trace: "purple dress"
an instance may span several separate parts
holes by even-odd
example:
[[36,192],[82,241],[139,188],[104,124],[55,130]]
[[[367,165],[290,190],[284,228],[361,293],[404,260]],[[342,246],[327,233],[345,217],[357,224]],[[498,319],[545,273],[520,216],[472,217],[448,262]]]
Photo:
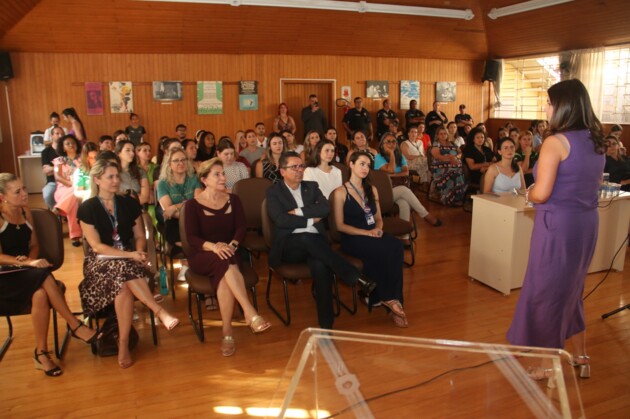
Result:
[[[598,192],[606,155],[596,153],[588,130],[563,132],[570,144],[569,157],[560,163],[552,194],[544,204],[537,204],[528,264],[524,281],[511,326],[507,333],[507,338],[510,344],[554,348],[564,348],[565,339],[585,330],[582,296],[586,274],[594,252],[598,231]],[[532,174],[537,178],[537,164]]]

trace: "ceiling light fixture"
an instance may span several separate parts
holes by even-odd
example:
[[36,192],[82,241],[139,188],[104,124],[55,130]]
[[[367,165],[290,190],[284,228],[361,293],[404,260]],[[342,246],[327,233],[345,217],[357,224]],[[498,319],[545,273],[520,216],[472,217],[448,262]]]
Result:
[[276,7],[328,10],[337,11],[343,11],[363,13],[375,13],[422,16],[471,20],[474,16],[472,9],[452,9],[412,6],[371,3],[364,1],[355,2],[347,1],[317,0],[139,0],[142,1],[151,1],[185,3],[216,4],[230,5],[235,7],[242,6],[253,6]]
[[501,17],[515,14],[534,10],[557,5],[573,1],[574,0],[533,0],[525,2],[503,7],[491,9],[488,15],[489,18],[494,19]]

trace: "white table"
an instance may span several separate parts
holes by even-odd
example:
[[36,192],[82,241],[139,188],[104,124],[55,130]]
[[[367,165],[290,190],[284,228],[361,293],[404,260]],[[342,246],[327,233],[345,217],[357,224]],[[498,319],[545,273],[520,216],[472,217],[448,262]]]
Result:
[[[534,220],[535,209],[526,207],[524,197],[510,194],[499,195],[491,194],[473,195],[473,211],[469,263],[469,276],[507,295],[513,290],[522,286],[528,260],[531,236]],[[589,267],[588,273],[606,270],[610,267],[613,257],[628,233],[630,221],[630,193],[623,193],[616,198],[599,199],[599,224],[598,239],[592,261]],[[622,250],[615,260],[612,269],[622,272],[626,254]]]
[[18,157],[19,171],[20,171],[19,175],[27,189],[29,194],[36,193],[41,193],[46,183],[46,178],[42,171],[41,154],[25,154]]

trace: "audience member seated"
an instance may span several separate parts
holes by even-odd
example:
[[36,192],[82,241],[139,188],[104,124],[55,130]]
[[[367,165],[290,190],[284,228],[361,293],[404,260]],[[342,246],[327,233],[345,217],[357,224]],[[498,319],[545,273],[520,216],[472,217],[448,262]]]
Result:
[[372,305],[380,303],[389,309],[395,325],[399,327],[407,327],[408,323],[403,308],[403,246],[401,241],[382,230],[383,222],[379,204],[378,193],[375,187],[371,185],[368,175],[370,170],[371,160],[366,152],[360,151],[352,155],[349,164],[351,172],[349,181],[335,190],[334,211],[338,230],[341,234],[341,246],[343,251],[362,260],[364,267],[364,274],[376,282],[375,291],[370,295],[368,303]]
[[365,151],[371,156],[372,162],[372,168],[374,163],[374,159],[378,153],[377,151],[369,146],[366,135],[363,131],[357,130],[352,133],[351,147],[345,162],[347,166],[351,156],[354,152],[361,151]]
[[245,136],[247,143],[247,147],[240,151],[240,156],[245,158],[251,166],[254,162],[258,160],[263,156],[264,148],[258,146],[258,140],[256,134],[254,130],[249,129],[245,132]]
[[99,150],[97,145],[92,142],[86,142],[80,154],[80,164],[77,170],[74,171],[72,180],[73,182],[73,186],[74,194],[79,201],[79,204],[89,198],[91,193],[89,173],[96,160]]
[[611,135],[617,138],[619,147],[619,151],[620,155],[625,156],[627,155],[627,151],[625,146],[624,145],[621,140],[622,136],[623,127],[618,124],[616,124],[611,127],[610,134],[608,135]]
[[507,137],[497,140],[498,154],[502,157],[498,162],[491,165],[487,171],[484,180],[484,191],[491,191],[496,194],[499,193],[511,193],[515,189],[520,190],[525,188],[525,179],[521,168],[515,158],[515,144],[512,138]]
[[543,141],[545,137],[545,132],[547,129],[547,121],[543,120],[540,120],[536,122],[535,130],[535,134],[533,134],[533,141],[532,146],[535,152],[539,151]]
[[185,206],[186,218],[185,230],[191,249],[188,261],[191,270],[199,274],[208,276],[216,293],[223,326],[223,337],[221,345],[222,356],[232,356],[236,350],[231,323],[235,299],[241,307],[248,325],[253,333],[260,333],[270,328],[271,324],[258,314],[248,298],[243,277],[239,269],[238,246],[245,236],[246,222],[244,211],[239,197],[228,193],[226,187],[226,177],[221,159],[215,158],[202,163],[198,172],[198,178],[205,188],[196,198],[189,201]]
[[345,164],[348,153],[348,147],[345,145],[338,142],[338,134],[336,128],[330,126],[326,131],[324,137],[328,140],[332,142],[335,148],[335,154],[334,161],[338,163]]
[[303,179],[306,181],[313,181],[317,183],[324,196],[328,198],[335,189],[342,185],[342,174],[340,169],[330,164],[335,157],[335,147],[333,142],[327,139],[319,142],[314,151],[314,161],[312,166],[305,169]]
[[410,171],[415,171],[419,177],[419,183],[427,183],[429,179],[428,161],[427,160],[424,144],[419,136],[419,132],[417,126],[411,126],[407,133],[407,139],[402,142],[401,147],[402,153],[406,160]]
[[196,155],[194,158],[195,161],[202,162],[212,158],[216,157],[216,141],[215,136],[212,132],[208,131],[203,131],[200,135],[199,140],[197,143],[198,149],[197,147]]
[[533,168],[538,158],[538,152],[534,150],[533,141],[534,136],[531,131],[526,130],[520,132],[518,140],[518,147],[514,159],[517,161],[523,172],[525,181],[527,187],[534,183],[533,172]]
[[61,290],[52,276],[49,269],[50,263],[44,259],[38,259],[39,251],[39,243],[31,212],[28,206],[28,194],[21,180],[11,173],[0,173],[0,208],[1,212],[0,225],[0,304],[5,312],[24,313],[30,308],[36,345],[33,355],[36,369],[42,369],[47,376],[54,377],[61,375],[64,371],[52,361],[47,345],[50,316],[50,307],[54,308],[67,322],[73,336],[87,343],[93,343],[96,339],[96,332],[84,326],[72,313]]
[[619,146],[619,141],[614,135],[610,135],[605,139],[608,141],[608,145],[606,159],[606,163],[604,171],[609,174],[609,181],[615,183],[622,184],[621,189],[624,191],[630,192],[630,159],[619,152],[620,144]]
[[118,164],[103,160],[98,160],[90,172],[93,197],[81,204],[78,215],[88,244],[87,255],[84,260],[84,278],[79,287],[83,310],[88,315],[92,316],[108,306],[114,304],[119,330],[118,364],[124,369],[134,365],[129,349],[129,334],[132,323],[135,297],[155,313],[167,330],[171,330],[179,323],[178,319],[172,316],[156,302],[147,284],[147,280],[151,275],[147,268],[146,239],[144,225],[141,214],[141,207],[136,199],[126,196],[117,195],[120,185],[120,173]]
[[159,177],[159,173],[155,173],[155,168],[156,164],[151,161],[152,157],[152,151],[151,144],[147,142],[144,142],[136,146],[136,158],[139,168],[146,173],[149,187],[149,195],[148,199],[147,212],[150,216],[154,225],[156,225],[157,221],[155,211],[155,176]]
[[73,246],[77,247],[81,245],[81,239],[82,233],[77,219],[78,199],[75,197],[72,182],[72,177],[74,172],[79,166],[79,158],[81,146],[77,139],[71,133],[61,138],[58,144],[57,152],[58,156],[53,162],[55,170],[55,178],[57,186],[54,198],[56,202],[55,207],[61,215],[67,216],[69,235]]
[[315,182],[303,181],[304,166],[302,160],[296,152],[288,152],[281,155],[280,164],[283,180],[271,186],[267,191],[267,204],[269,215],[275,226],[274,239],[268,257],[268,263],[273,268],[285,263],[307,263],[310,269],[314,286],[319,326],[325,329],[332,329],[334,320],[333,299],[333,283],[336,274],[338,279],[350,285],[358,284],[367,296],[374,288],[374,283],[361,277],[361,273],[339,254],[331,249],[323,221],[329,214],[329,204]]
[[58,156],[56,149],[57,149],[60,138],[66,134],[62,127],[55,126],[50,129],[50,143],[46,145],[41,154],[41,160],[43,173],[46,177],[46,183],[42,191],[42,196],[48,209],[52,211],[55,206],[55,199],[54,197],[57,185],[55,181],[55,175],[54,161]]
[[188,159],[191,163],[195,171],[197,170],[200,164],[203,160],[196,160],[198,153],[198,146],[196,141],[192,139],[185,139],[181,144],[184,151]]
[[461,152],[458,146],[454,145],[449,139],[448,133],[446,129],[441,126],[436,129],[434,146],[431,150],[431,170],[433,179],[432,186],[439,195],[439,200],[443,205],[454,206],[461,206],[463,203],[467,186],[463,173],[462,163],[460,158]]
[[[165,226],[164,231],[164,238],[172,245],[181,246],[179,227],[179,214],[186,201],[194,198],[197,194],[201,192],[201,187],[190,162],[181,148],[176,148],[165,156],[162,166],[159,183],[157,188],[158,200],[163,212]],[[185,272],[187,267],[182,260],[182,267],[178,275],[178,280],[185,281]]]
[[302,152],[300,153],[300,157],[306,166],[310,166],[313,162],[313,151],[318,143],[319,143],[321,139],[320,134],[316,131],[309,131],[305,136],[303,144],[304,148]]
[[[485,124],[481,123],[477,123],[476,128],[480,128],[484,135],[484,145],[488,148],[494,153],[494,143],[492,139],[488,135],[486,129]],[[509,132],[509,129],[506,129],[506,132]],[[505,125],[507,126],[508,124],[512,125],[509,123]],[[469,141],[465,141],[468,143],[469,145]]]
[[136,159],[135,148],[134,144],[129,140],[122,140],[116,143],[115,151],[121,163],[120,184],[120,192],[131,196],[138,200],[141,206],[149,202],[149,194],[150,188],[147,175],[139,166]]
[[463,153],[466,163],[470,171],[470,183],[476,184],[480,184],[481,177],[487,170],[491,163],[495,161],[493,150],[484,145],[486,138],[484,131],[480,128],[475,128],[469,133]]
[[385,133],[381,139],[379,146],[380,153],[376,156],[374,164],[374,169],[384,171],[390,174],[392,180],[393,192],[393,198],[399,209],[399,214],[400,218],[406,221],[410,221],[411,217],[410,210],[413,209],[422,218],[428,223],[436,227],[442,225],[442,221],[429,213],[409,188],[409,187],[403,184],[394,185],[394,180],[398,178],[402,179],[406,176],[408,177],[408,168],[393,133]]
[[250,172],[244,164],[235,160],[236,153],[235,146],[228,137],[222,137],[217,147],[217,155],[222,162],[226,180],[226,188],[228,193],[231,193],[235,183],[242,179],[250,178]]
[[283,130],[279,132],[285,139],[286,141],[286,151],[293,151],[299,154],[303,151],[304,147],[302,144],[296,144],[295,141],[295,134],[288,130]]
[[461,149],[464,145],[465,147],[465,141],[458,133],[458,129],[457,124],[453,121],[452,121],[447,124],[446,128],[448,133],[448,137],[449,141],[459,149]]
[[268,138],[268,146],[265,150],[261,158],[255,166],[255,177],[268,179],[274,183],[280,182],[281,178],[279,163],[280,157],[286,148],[286,142],[285,138],[276,132],[272,132]]

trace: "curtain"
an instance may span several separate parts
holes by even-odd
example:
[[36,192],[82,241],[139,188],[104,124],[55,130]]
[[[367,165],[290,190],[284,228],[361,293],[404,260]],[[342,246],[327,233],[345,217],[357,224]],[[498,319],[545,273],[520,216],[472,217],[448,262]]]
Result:
[[602,112],[603,90],[603,76],[604,68],[605,48],[598,48],[570,51],[568,71],[568,78],[577,78],[584,84],[588,91],[595,114],[601,118]]

